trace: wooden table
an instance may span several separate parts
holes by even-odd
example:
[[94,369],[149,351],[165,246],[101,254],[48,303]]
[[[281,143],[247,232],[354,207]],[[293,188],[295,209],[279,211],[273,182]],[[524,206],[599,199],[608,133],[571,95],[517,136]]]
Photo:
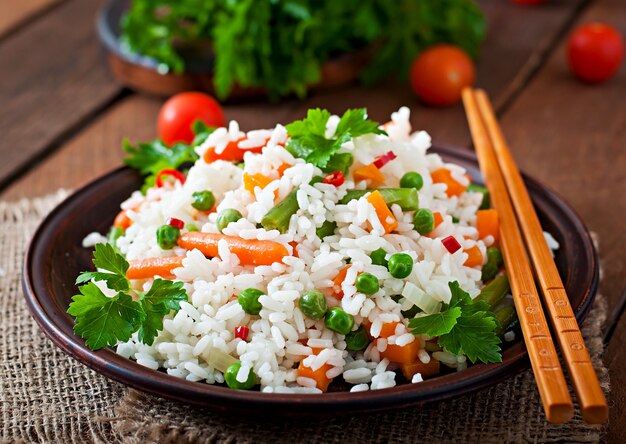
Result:
[[[626,148],[626,70],[623,66],[618,76],[602,86],[583,86],[569,74],[564,55],[565,38],[576,24],[599,19],[615,25],[626,36],[626,10],[622,0],[550,0],[540,7],[521,7],[504,0],[480,0],[490,27],[478,66],[478,85],[486,89],[495,101],[505,132],[521,167],[562,194],[575,207],[591,230],[598,234],[603,272],[601,291],[611,304],[606,358],[611,374],[611,416],[607,441],[622,441],[621,432],[626,429],[626,354],[620,349],[626,338],[626,322],[618,322],[624,309],[626,265]],[[125,136],[134,141],[155,138],[155,118],[162,100],[138,95],[116,84],[106,69],[94,27],[95,14],[102,1],[68,0],[0,0],[0,199],[9,200],[46,194],[60,187],[76,188],[122,163],[121,141]],[[444,109],[427,108],[419,104],[404,83],[390,81],[370,91],[356,85],[320,94],[303,101],[287,100],[277,105],[261,102],[224,106],[228,118],[237,119],[245,129],[268,127],[302,117],[308,107],[321,106],[338,113],[349,107],[367,106],[373,119],[384,120],[401,105],[411,106],[413,128],[429,130],[435,141],[469,147],[470,139],[461,106]]]

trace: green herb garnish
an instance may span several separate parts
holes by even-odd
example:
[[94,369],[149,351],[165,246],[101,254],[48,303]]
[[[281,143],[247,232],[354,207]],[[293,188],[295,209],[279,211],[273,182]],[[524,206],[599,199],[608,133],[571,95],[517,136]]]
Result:
[[[163,329],[163,317],[172,310],[179,311],[181,301],[187,301],[187,295],[182,282],[175,282],[156,278],[148,292],[137,292],[133,290],[126,275],[129,265],[123,256],[117,253],[110,244],[97,244],[93,256],[93,264],[102,271],[80,273],[75,284],[85,284],[79,286],[80,294],[73,296],[67,312],[76,318],[75,333],[86,339],[86,345],[94,351],[107,346],[113,346],[122,341],[128,341],[134,332],[139,331],[138,337],[141,342],[151,345],[159,331]],[[93,281],[105,281],[107,286],[118,293],[112,297],[107,297]]]
[[489,309],[489,304],[482,301],[472,301],[468,293],[462,290],[457,281],[449,283],[451,298],[450,303],[443,306],[439,313],[418,317],[408,321],[413,334],[426,334],[432,337],[438,337],[438,344],[451,353],[456,355],[463,354],[473,363],[478,361],[487,362],[502,362],[501,349],[498,345],[501,341],[497,334],[499,325],[494,315]]

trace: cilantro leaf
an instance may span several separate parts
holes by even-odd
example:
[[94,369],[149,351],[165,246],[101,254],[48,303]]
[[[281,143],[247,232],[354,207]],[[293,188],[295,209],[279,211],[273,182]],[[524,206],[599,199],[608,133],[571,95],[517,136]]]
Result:
[[74,327],[75,333],[86,339],[86,345],[93,350],[97,350],[107,346],[112,346],[121,341],[128,341],[145,316],[139,303],[132,300],[131,296],[120,292],[115,296],[110,298],[104,295],[98,286],[92,282],[78,288],[81,294],[74,296],[68,310],[69,314],[76,317],[76,323]]
[[96,245],[93,257],[93,264],[99,269],[106,270],[103,272],[99,271],[93,272],[84,272],[80,274],[76,280],[76,284],[81,284],[91,280],[100,281],[106,281],[108,287],[114,290],[121,291],[126,291],[130,289],[130,284],[126,275],[129,265],[123,256],[116,252],[115,248],[110,244],[101,243]]
[[440,336],[448,333],[453,329],[457,322],[457,320],[461,315],[461,309],[458,307],[452,307],[439,313],[432,314],[425,316],[417,317],[409,321],[409,326],[414,334],[426,334],[432,337]]
[[330,161],[340,149],[342,145],[353,138],[368,134],[385,134],[378,127],[378,123],[367,119],[367,111],[362,107],[361,109],[348,109],[340,119],[334,134],[331,138],[326,138],[326,126],[331,114],[327,110],[315,109],[308,110],[307,118],[290,123],[286,127],[290,138],[287,144],[287,148],[293,155],[304,159],[324,170]]
[[156,279],[153,283],[149,291],[141,297],[140,302],[143,310],[146,316],[140,327],[138,334],[139,340],[147,345],[151,345],[159,331],[163,330],[163,316],[167,315],[171,310],[179,310],[181,301],[187,301],[187,295],[183,287],[183,282],[174,282],[160,279]]

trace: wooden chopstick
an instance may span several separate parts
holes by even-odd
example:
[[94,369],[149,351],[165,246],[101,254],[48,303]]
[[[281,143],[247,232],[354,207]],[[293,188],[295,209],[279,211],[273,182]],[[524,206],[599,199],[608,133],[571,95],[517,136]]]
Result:
[[478,107],[492,143],[495,153],[528,248],[543,295],[543,301],[546,306],[574,387],[583,416],[588,423],[597,424],[604,423],[608,418],[608,406],[592,364],[581,333],[556,266],[544,237],[542,228],[522,178],[506,142],[486,93],[477,89],[475,96]]
[[482,119],[472,89],[466,88],[463,92],[463,100],[469,125],[483,176],[490,193],[491,199],[500,219],[500,239],[504,260],[508,273],[516,309],[533,370],[548,422],[555,423],[567,422],[573,415],[573,405],[542,308],[541,303],[534,281],[532,272],[512,205],[488,134]]

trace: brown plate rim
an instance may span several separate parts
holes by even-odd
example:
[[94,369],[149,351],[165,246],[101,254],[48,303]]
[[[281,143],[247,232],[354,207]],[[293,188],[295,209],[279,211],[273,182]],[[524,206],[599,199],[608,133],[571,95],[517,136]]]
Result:
[[[312,394],[272,394],[249,391],[238,391],[219,386],[187,381],[142,366],[117,354],[111,349],[93,351],[88,349],[81,338],[72,333],[70,316],[51,302],[53,297],[46,288],[46,273],[36,267],[41,265],[40,253],[48,241],[46,235],[67,209],[78,204],[97,189],[134,178],[138,181],[138,174],[126,167],[121,167],[99,178],[72,194],[46,217],[35,232],[25,256],[22,277],[24,294],[30,313],[47,336],[66,353],[102,375],[136,389],[180,402],[220,410],[252,411],[288,415],[347,413],[393,409],[414,405],[420,405],[469,393],[494,384],[530,367],[523,341],[518,340],[504,350],[502,364],[477,364],[461,372],[448,374],[427,380],[419,384],[405,384],[387,389],[354,393],[335,392],[318,395]],[[597,253],[588,230],[574,210],[556,193],[536,180],[524,175],[530,193],[555,206],[551,209],[559,214],[574,230],[584,254],[579,260],[584,261],[586,270],[584,294],[575,310],[577,318],[580,322],[589,310],[597,289],[599,279]],[[479,181],[476,157],[470,150],[435,144],[430,152],[436,152],[447,160],[471,166],[470,173],[474,181]]]

